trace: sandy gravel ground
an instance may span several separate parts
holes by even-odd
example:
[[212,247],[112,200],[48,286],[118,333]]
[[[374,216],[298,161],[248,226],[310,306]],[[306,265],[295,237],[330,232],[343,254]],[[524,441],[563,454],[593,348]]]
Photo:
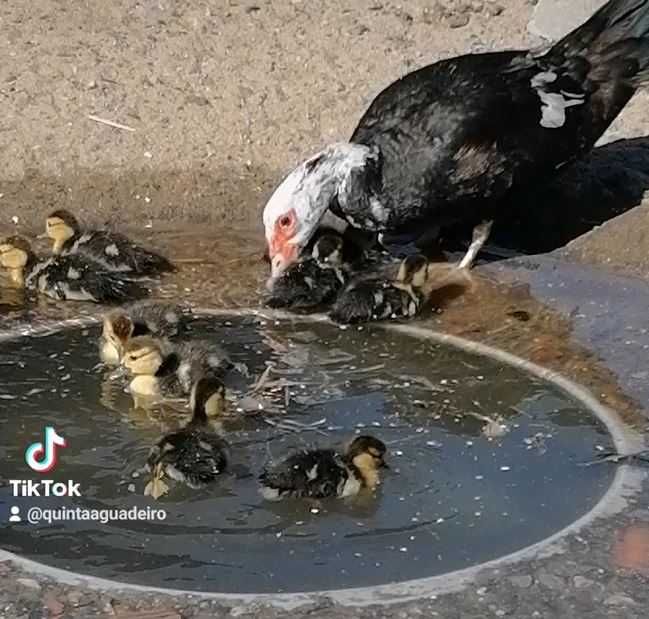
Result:
[[[281,0],[204,1],[128,0],[69,2],[46,0],[31,3],[7,0],[0,11],[0,101],[0,225],[7,225],[15,215],[29,228],[53,207],[69,207],[93,223],[125,221],[137,224],[151,220],[256,224],[263,200],[282,174],[306,154],[326,143],[347,138],[365,107],[380,89],[405,72],[445,56],[480,50],[537,45],[539,41],[526,33],[534,2],[527,0],[492,1],[376,0],[314,2]],[[611,135],[634,135],[643,106],[635,104]],[[112,128],[88,119],[91,114],[131,127],[134,131]]]

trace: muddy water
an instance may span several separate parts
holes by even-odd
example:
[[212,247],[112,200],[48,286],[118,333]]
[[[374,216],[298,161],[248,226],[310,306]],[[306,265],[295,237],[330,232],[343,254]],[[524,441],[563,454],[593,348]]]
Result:
[[[567,394],[517,370],[443,346],[376,329],[349,330],[303,321],[273,323],[256,318],[204,318],[193,323],[194,334],[220,340],[252,373],[251,379],[232,378],[230,414],[223,427],[233,452],[231,471],[206,491],[194,491],[172,484],[170,493],[156,502],[142,495],[146,477],[138,473],[150,446],[161,433],[184,422],[183,409],[135,410],[122,384],[97,365],[94,331],[70,330],[42,337],[4,342],[0,356],[0,473],[4,479],[37,479],[24,463],[25,446],[41,438],[45,424],[53,425],[69,442],[50,478],[80,482],[82,498],[13,498],[5,482],[0,492],[1,546],[52,565],[131,582],[199,590],[241,592],[297,591],[378,584],[437,574],[488,560],[544,538],[586,512],[604,493],[614,472],[611,468],[578,466],[612,444],[602,425]],[[377,493],[350,500],[266,504],[259,494],[255,477],[266,462],[303,447],[340,444],[360,432],[373,434],[388,443],[390,466]],[[6,524],[14,504],[26,515],[29,507],[162,508],[168,514],[163,522],[58,522],[50,525]],[[269,362],[275,365],[263,394],[253,402],[241,398]],[[251,413],[259,403],[264,412]]]

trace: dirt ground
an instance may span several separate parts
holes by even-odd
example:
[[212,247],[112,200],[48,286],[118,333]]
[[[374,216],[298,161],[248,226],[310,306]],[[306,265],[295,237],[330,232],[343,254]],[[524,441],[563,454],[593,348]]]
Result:
[[[472,0],[330,1],[326,2],[249,0],[208,1],[130,0],[68,2],[43,0],[33,3],[6,0],[0,12],[0,101],[0,231],[15,227],[13,217],[19,217],[18,232],[40,230],[43,214],[54,208],[65,207],[79,213],[88,223],[211,222],[216,235],[224,224],[258,225],[260,209],[279,177],[304,156],[328,142],[347,139],[364,108],[382,88],[405,72],[440,58],[470,51],[537,45],[541,41],[526,33],[535,0]],[[610,138],[640,134],[645,97],[641,95],[610,132]],[[131,127],[119,130],[89,119],[90,114]]]

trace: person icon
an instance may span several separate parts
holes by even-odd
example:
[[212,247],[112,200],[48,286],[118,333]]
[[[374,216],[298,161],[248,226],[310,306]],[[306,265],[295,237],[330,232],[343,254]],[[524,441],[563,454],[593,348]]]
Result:
[[21,522],[22,520],[19,514],[20,514],[20,508],[17,506],[12,506],[10,510],[11,511],[11,515],[8,522],[12,523]]

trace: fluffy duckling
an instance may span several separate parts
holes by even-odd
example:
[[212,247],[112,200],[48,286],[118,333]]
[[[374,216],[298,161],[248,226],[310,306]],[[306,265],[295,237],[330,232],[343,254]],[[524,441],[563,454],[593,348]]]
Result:
[[346,324],[393,318],[408,318],[417,315],[425,305],[433,291],[447,286],[467,284],[469,275],[467,269],[459,268],[453,264],[430,263],[427,258],[420,254],[416,254],[407,257],[402,261],[395,278],[385,278],[361,279],[353,282],[339,295],[330,314],[334,321]]
[[331,233],[321,235],[313,246],[311,255],[299,261],[285,271],[278,277],[270,281],[270,294],[266,302],[269,307],[276,308],[306,309],[325,304],[332,301],[348,280],[348,271],[343,260],[343,240],[341,236]]
[[192,417],[188,424],[180,430],[163,436],[152,448],[148,456],[147,468],[154,475],[144,490],[144,495],[150,495],[157,499],[168,491],[168,487],[162,479],[165,476],[185,484],[191,488],[198,489],[210,484],[226,469],[229,457],[227,444],[211,426],[209,419],[220,416],[225,411],[225,389],[221,381],[214,377],[201,377],[192,387],[190,402]]
[[164,257],[158,254],[140,247],[121,234],[104,230],[83,230],[75,217],[65,209],[53,211],[46,219],[46,236],[53,240],[52,252],[56,255],[81,253],[87,255],[100,262],[108,269],[115,271],[131,273],[138,276],[152,276],[176,270],[174,265]]
[[344,497],[357,495],[363,487],[373,491],[379,483],[379,468],[387,468],[384,458],[387,449],[383,442],[371,436],[359,436],[353,440],[344,453],[340,453],[332,449],[322,449],[295,453],[279,463],[266,468],[259,478],[262,495],[269,500],[278,500],[286,497],[301,498],[311,498]]
[[0,242],[0,265],[9,271],[10,279],[15,286],[38,291],[56,300],[90,301],[100,303],[123,303],[143,296],[147,293],[140,285],[123,274],[107,270],[100,264],[88,257],[76,254],[54,257],[39,261],[26,240],[20,237],[12,237]]
[[151,302],[139,302],[129,306],[113,310],[103,317],[103,328],[99,343],[100,359],[108,365],[119,365],[125,345],[130,338],[145,335],[152,335],[160,337],[174,337],[185,329],[188,312],[183,308],[174,304]]
[[192,385],[201,377],[207,375],[218,376],[233,367],[225,352],[218,346],[208,341],[198,340],[182,342],[173,345],[167,340],[150,336],[139,336],[129,340],[124,347],[122,365],[134,375],[130,385],[130,392],[137,398],[159,399],[183,397],[190,393]]

